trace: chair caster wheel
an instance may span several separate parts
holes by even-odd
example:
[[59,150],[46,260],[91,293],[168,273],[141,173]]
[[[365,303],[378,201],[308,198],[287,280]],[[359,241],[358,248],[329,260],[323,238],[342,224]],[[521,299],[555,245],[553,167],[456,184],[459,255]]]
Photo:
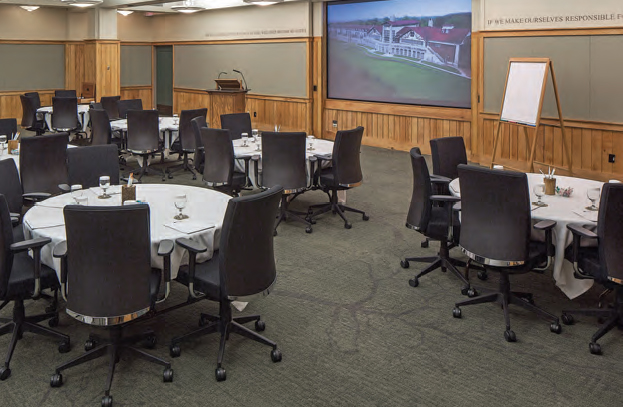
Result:
[[218,382],[225,381],[226,379],[226,372],[224,368],[220,367],[218,367],[215,371],[215,375],[216,379]]
[[149,334],[144,340],[144,347],[146,347],[148,349],[154,349],[156,345],[157,341],[156,335],[154,334]]
[[488,279],[488,275],[486,271],[482,270],[479,270],[477,273],[477,277],[482,281],[486,281]]
[[66,353],[70,351],[70,341],[68,340],[64,340],[59,344],[58,349],[59,353]]
[[363,213],[362,218],[364,221],[368,221],[370,218],[368,215],[364,214]]
[[261,332],[265,330],[266,326],[264,321],[260,320],[259,320],[255,322],[255,329],[257,332]]
[[566,325],[572,325],[574,322],[574,318],[571,314],[567,314],[563,313],[561,317],[562,322]]
[[57,316],[55,316],[48,320],[48,323],[49,327],[53,328],[58,326],[59,322],[59,317]]
[[5,366],[4,366],[0,368],[0,381],[4,381],[4,380],[8,379],[11,374],[11,369]]
[[423,241],[421,243],[421,248],[428,248],[429,246],[429,241],[427,240]]
[[280,350],[278,349],[273,349],[271,352],[271,359],[273,363],[277,363],[281,361],[282,359],[282,354]]
[[464,295],[468,296],[470,298],[476,297],[478,294],[478,292],[472,287],[470,286],[466,286],[461,289],[461,293]]
[[173,175],[172,174],[168,174],[168,179],[173,179]]
[[306,226],[305,232],[309,234],[312,233],[313,230],[312,227],[308,226],[307,228]]
[[313,225],[314,225],[318,222],[315,220],[310,218],[308,221]]
[[112,396],[108,395],[109,396],[104,396],[102,399],[101,406],[104,407],[112,407],[113,403],[113,401]]
[[453,317],[456,318],[461,318],[462,316],[462,310],[458,307],[454,307],[452,313]]
[[192,179],[195,180],[197,179],[196,175],[193,175]]
[[591,354],[596,355],[601,355],[602,353],[601,347],[598,343],[594,342],[590,342],[592,343],[589,343],[589,349]]
[[166,368],[163,373],[163,382],[168,383],[172,382],[173,380],[173,369],[169,368]]
[[345,229],[350,229],[352,228],[352,224],[348,223],[345,223],[344,226]]
[[203,315],[201,315],[197,326],[202,327],[208,324],[209,320]]
[[181,354],[181,349],[179,345],[180,344],[172,344],[170,347],[170,356],[174,358],[179,357]]
[[409,267],[409,261],[405,260],[401,260],[400,263],[401,267],[404,269],[408,269]]
[[505,340],[508,342],[516,342],[517,339],[516,338],[515,332],[509,329],[504,332],[504,334]]
[[91,339],[88,339],[85,343],[84,348],[86,352],[90,351],[95,348],[97,344],[95,340]]
[[273,236],[277,236],[278,234],[279,233],[275,230],[273,233]]
[[409,281],[409,285],[412,287],[417,287],[419,284],[419,279],[415,278],[414,279],[410,279]]
[[552,333],[559,334],[562,332],[562,328],[559,322],[552,322],[550,325],[550,330]]
[[51,376],[50,385],[53,388],[57,388],[62,386],[63,384],[63,378],[62,374],[58,373],[56,373]]

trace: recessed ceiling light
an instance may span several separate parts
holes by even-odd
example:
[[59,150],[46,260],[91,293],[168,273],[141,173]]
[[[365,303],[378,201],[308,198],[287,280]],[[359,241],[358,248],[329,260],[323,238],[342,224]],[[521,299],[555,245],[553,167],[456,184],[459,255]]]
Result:
[[71,6],[85,8],[83,7],[88,7],[96,5],[103,3],[103,0],[61,0],[62,2]]
[[261,6],[266,6],[275,4],[280,3],[281,3],[285,0],[243,0],[243,2],[250,4]]
[[23,9],[29,12],[35,11],[35,10],[39,9],[39,6],[19,6]]
[[131,10],[117,10],[117,14],[118,13],[124,16],[127,16],[133,13],[133,11]]
[[205,8],[201,6],[195,5],[194,0],[186,0],[178,4],[172,5],[171,8],[172,9],[179,12],[183,13],[187,13],[187,14],[205,10]]

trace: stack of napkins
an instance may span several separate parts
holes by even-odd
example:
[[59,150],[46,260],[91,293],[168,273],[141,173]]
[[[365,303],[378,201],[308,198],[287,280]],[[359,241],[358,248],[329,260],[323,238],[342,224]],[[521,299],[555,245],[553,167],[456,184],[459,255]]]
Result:
[[177,231],[188,234],[196,233],[205,230],[212,229],[216,225],[204,223],[197,221],[193,221],[185,220],[183,221],[176,221],[164,224],[164,226],[168,227]]
[[597,222],[598,221],[598,217],[599,211],[577,210],[572,211],[579,216],[583,218],[593,222]]

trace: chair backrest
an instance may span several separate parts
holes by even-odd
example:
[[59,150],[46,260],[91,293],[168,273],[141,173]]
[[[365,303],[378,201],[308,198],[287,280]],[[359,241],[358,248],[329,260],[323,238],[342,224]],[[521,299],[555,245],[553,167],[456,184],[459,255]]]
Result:
[[17,120],[14,118],[7,118],[3,119],[0,119],[0,135],[6,135],[8,140],[9,138],[17,132]]
[[105,175],[110,176],[110,185],[118,185],[120,172],[118,150],[116,144],[89,146],[67,149],[68,185],[79,184],[85,188],[95,187],[99,185],[99,177]]
[[280,186],[275,186],[269,190],[259,193],[231,199],[228,204],[221,232],[219,251],[219,267],[221,286],[222,296],[239,297],[261,293],[269,289],[276,279],[276,270],[273,243],[273,234],[275,218],[283,190]]
[[52,100],[53,109],[52,120],[52,125],[53,129],[64,131],[78,128],[77,105],[77,98],[73,97],[53,97]]
[[204,146],[201,137],[201,128],[208,126],[205,116],[199,116],[191,119],[191,125],[195,139],[195,145],[200,148]]
[[221,129],[228,129],[230,132],[232,140],[236,139],[240,139],[242,133],[247,133],[250,137],[252,133],[252,127],[250,115],[249,113],[234,113],[232,114],[224,114],[220,116],[221,124]]
[[136,153],[158,150],[159,145],[159,118],[158,111],[152,110],[129,110],[127,113],[127,149]]
[[299,191],[307,186],[306,167],[306,134],[302,132],[291,133],[283,132],[264,132],[261,139],[262,145],[262,186],[267,187],[272,187],[276,185],[280,185],[284,188],[284,192],[287,194]]
[[442,137],[444,138],[431,139],[430,142],[433,167],[433,174],[443,176],[452,179],[458,178],[458,172],[457,167],[461,164],[467,164],[467,158],[465,145],[463,137]]
[[335,139],[332,156],[333,170],[335,181],[338,185],[346,187],[352,187],[361,184],[363,178],[360,161],[360,152],[361,144],[364,128],[360,126],[355,129],[349,130],[338,131]]
[[623,252],[621,249],[623,242],[623,184],[609,183],[605,183],[602,189],[599,213],[597,233],[599,238],[599,243],[598,247],[602,277],[605,279],[614,279],[619,281],[623,280],[623,270],[621,266],[623,259]]
[[143,110],[142,99],[130,99],[126,100],[117,100],[117,107],[119,118],[123,119],[127,119],[127,112],[130,110]]
[[91,129],[92,145],[102,145],[111,143],[112,133],[110,124],[109,117],[106,111],[102,109],[90,109]]
[[35,110],[41,107],[41,105],[40,96],[38,92],[27,92],[23,95],[29,98],[32,98],[34,102],[33,107],[34,105]]
[[22,114],[21,127],[26,128],[30,128],[34,126],[36,122],[36,112],[37,108],[36,105],[36,101],[34,97],[29,97],[25,95],[20,95],[20,99],[22,107]]
[[64,208],[67,248],[67,282],[69,289],[67,301],[67,312],[75,318],[94,325],[114,325],[129,321],[147,312],[151,306],[150,283],[151,267],[150,214],[148,205],[115,206],[111,207],[90,207],[71,205]]
[[203,117],[204,123],[207,115],[207,108],[200,108],[202,109],[183,110],[181,111],[179,123],[179,138],[181,149],[188,152],[194,152],[197,146],[195,135],[192,125],[191,120],[198,117]]
[[75,98],[77,97],[76,90],[55,90],[55,97],[62,97]]
[[104,96],[99,100],[102,106],[109,116],[110,120],[114,120],[119,118],[119,113],[117,103],[120,99],[120,96]]
[[9,207],[10,212],[17,213],[21,213],[23,204],[22,191],[19,174],[15,161],[11,159],[6,159],[4,160],[0,160],[0,194],[4,195]]
[[430,197],[432,193],[429,170],[424,157],[420,153],[420,149],[414,146],[410,152],[413,175],[413,185],[412,196],[406,223],[406,226],[425,233],[431,216],[431,204]]
[[14,243],[13,229],[8,206],[4,195],[0,194],[0,300],[4,300],[7,294],[8,288],[8,284],[13,264],[13,254],[9,247]]
[[234,168],[234,152],[233,147],[228,130],[203,127],[200,130],[202,143],[204,147],[205,155],[205,161],[203,175],[203,181],[212,186],[231,185]]
[[95,102],[91,102],[89,105],[89,108],[92,109],[103,109],[103,105],[100,103]]
[[67,155],[68,133],[57,133],[55,134],[21,138],[20,158],[20,173],[23,192],[27,193],[40,192],[53,194],[58,192],[58,185],[67,183]]
[[461,196],[461,224],[460,245],[468,256],[482,263],[494,266],[518,265],[527,260],[531,229],[530,196],[526,174],[512,171],[494,170],[462,164],[458,167]]

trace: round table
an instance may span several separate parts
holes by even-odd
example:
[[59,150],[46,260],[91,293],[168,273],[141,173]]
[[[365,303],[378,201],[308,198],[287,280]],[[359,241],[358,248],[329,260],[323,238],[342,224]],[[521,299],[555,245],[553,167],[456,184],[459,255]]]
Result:
[[[565,248],[572,243],[572,235],[567,228],[567,224],[581,224],[594,231],[597,224],[597,212],[586,211],[585,207],[589,206],[590,202],[587,197],[587,190],[591,188],[602,188],[603,182],[564,176],[556,176],[556,186],[562,188],[570,187],[574,189],[570,198],[557,195],[544,195],[542,199],[549,206],[543,207],[531,206],[531,217],[536,222],[543,220],[552,220],[557,222],[554,231],[554,243],[556,247],[553,269],[553,276],[557,285],[568,297],[572,299],[588,291],[593,284],[593,280],[580,280],[573,277],[573,265],[568,261],[564,259]],[[537,199],[533,191],[534,185],[543,183],[543,174],[527,174],[531,201],[535,203]],[[450,190],[455,196],[460,196],[460,186],[458,178],[450,182]]]
[[[152,267],[162,268],[162,259],[156,254],[160,241],[167,239],[174,241],[178,238],[185,237],[204,244],[208,250],[198,256],[197,261],[201,262],[209,260],[217,249],[224,216],[230,196],[210,189],[179,185],[143,184],[136,186],[136,198],[150,205],[150,230],[152,246]],[[42,263],[56,270],[60,280],[60,261],[52,256],[53,250],[56,245],[66,240],[64,223],[63,206],[75,203],[70,193],[50,198],[38,204],[26,213],[23,220],[25,238],[49,237],[53,241],[44,247],[41,254]],[[113,196],[108,199],[99,199],[102,190],[98,187],[84,190],[84,195],[88,197],[88,206],[114,206],[121,205],[120,186],[112,186],[107,192]],[[186,251],[177,246],[171,256],[171,268],[172,278],[176,278],[179,266],[188,263],[188,256]],[[178,212],[174,205],[174,197],[182,193],[187,195],[188,203],[183,212],[190,217],[186,220],[177,221],[173,218]],[[84,244],[88,248],[88,241]]]

